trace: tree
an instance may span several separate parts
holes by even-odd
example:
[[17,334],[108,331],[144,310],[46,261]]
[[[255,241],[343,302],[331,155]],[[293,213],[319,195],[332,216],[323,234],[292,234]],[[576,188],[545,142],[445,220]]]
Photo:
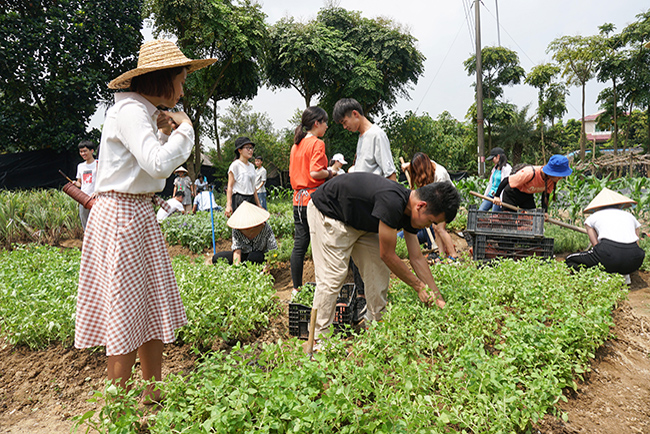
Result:
[[380,113],[393,107],[399,97],[408,97],[408,91],[423,73],[424,56],[415,46],[415,38],[391,20],[381,18],[373,19],[363,18],[360,13],[333,6],[329,6],[320,10],[316,19],[305,24],[298,23],[291,19],[282,20],[272,28],[265,68],[270,85],[281,88],[295,87],[303,97],[307,106],[315,96],[320,100],[320,105],[329,111],[340,97],[352,97],[359,101],[367,114]]
[[129,0],[118,2],[102,0],[90,2],[75,0],[62,0],[55,2],[9,2],[0,16],[0,135],[2,139],[1,152],[15,152],[46,148],[75,150],[79,141],[89,136],[86,129],[99,100],[108,101],[111,94],[106,84],[119,73],[135,67],[138,51],[142,38],[141,0]]
[[[621,36],[622,42],[628,44],[630,48],[628,53],[627,74],[622,80],[622,84],[623,92],[630,94],[628,98],[646,109],[646,137],[650,140],[650,51],[642,45],[650,39],[650,10],[636,15],[637,21],[629,25],[622,31]],[[650,141],[645,143],[646,151],[650,150]],[[629,111],[632,112],[631,106]]]
[[[525,151],[534,147],[530,146],[535,142],[534,127],[534,120],[528,116],[529,105],[525,105],[521,110],[514,109],[514,115],[508,121],[503,123],[498,126],[498,142],[501,147],[510,151],[510,155],[512,159],[513,166],[521,162]],[[531,152],[533,157],[535,152]]]
[[586,143],[585,124],[585,91],[586,83],[593,78],[597,70],[598,62],[602,55],[604,47],[603,37],[599,35],[586,37],[580,36],[563,36],[552,41],[547,48],[547,52],[553,52],[553,58],[560,66],[562,70],[561,74],[567,81],[568,85],[580,86],[582,91],[582,128],[580,140],[580,158],[584,160]]
[[537,123],[540,134],[540,139],[542,154],[545,161],[544,123],[544,102],[545,90],[551,83],[553,79],[559,72],[559,67],[551,64],[541,64],[534,67],[526,76],[525,83],[530,85],[538,89],[538,106],[537,111],[538,119]]
[[[511,106],[503,101],[504,87],[519,84],[525,76],[525,70],[520,66],[517,53],[504,47],[484,47],[481,51],[482,59],[483,103],[484,119],[486,123],[488,135],[488,146],[492,148],[492,130],[494,125],[509,119],[511,112]],[[464,61],[465,70],[469,76],[476,74],[476,55],[472,56]],[[470,108],[467,116],[472,116],[473,121],[476,122],[476,105]],[[472,84],[476,92],[476,83]]]
[[259,60],[263,53],[267,36],[267,30],[264,22],[265,18],[260,5],[249,0],[234,1],[226,0],[213,0],[208,2],[201,0],[176,0],[172,2],[164,0],[147,0],[146,14],[153,20],[155,34],[172,35],[176,37],[179,48],[190,58],[200,58],[215,57],[219,60],[210,67],[194,72],[188,76],[182,101],[184,110],[192,120],[196,132],[193,156],[188,164],[190,172],[198,172],[201,162],[201,134],[204,128],[201,122],[216,122],[216,103],[225,99],[244,100],[255,96],[261,83],[261,73]]

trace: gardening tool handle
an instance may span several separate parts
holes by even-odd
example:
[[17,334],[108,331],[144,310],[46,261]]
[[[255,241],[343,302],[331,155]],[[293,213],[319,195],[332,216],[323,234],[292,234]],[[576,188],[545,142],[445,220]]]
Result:
[[305,353],[310,356],[313,355],[313,348],[315,337],[315,330],[317,314],[317,309],[312,307],[311,312],[309,334],[308,339],[304,347]]
[[[563,222],[555,219],[549,218],[545,218],[545,221],[563,227],[582,233],[587,234],[586,229]],[[494,203],[494,199],[478,193],[476,192],[470,191],[470,195],[471,194],[475,196]],[[516,211],[522,211],[521,209],[515,206],[502,202],[502,206],[509,209]]]
[[[494,203],[494,199],[479,193],[472,191],[468,192],[473,195],[482,199],[487,200],[493,203]],[[509,204],[505,203],[502,202],[501,206],[512,210],[515,211],[523,211],[520,208]]]
[[74,181],[68,177],[65,173],[60,170],[58,170],[61,175],[66,178],[69,182],[74,184],[75,181]]

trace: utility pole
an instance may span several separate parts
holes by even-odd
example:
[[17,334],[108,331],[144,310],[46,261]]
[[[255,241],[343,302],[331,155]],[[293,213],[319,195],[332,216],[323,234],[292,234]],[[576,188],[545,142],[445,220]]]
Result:
[[485,175],[484,125],[483,111],[482,68],[481,38],[480,27],[480,0],[475,0],[476,46],[476,97],[477,119],[477,134],[478,156],[478,175],[482,177]]

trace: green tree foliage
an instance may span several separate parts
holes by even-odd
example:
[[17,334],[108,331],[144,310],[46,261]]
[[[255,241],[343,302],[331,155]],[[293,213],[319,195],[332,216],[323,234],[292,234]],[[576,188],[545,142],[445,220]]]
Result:
[[475,156],[471,128],[455,119],[446,111],[440,114],[435,120],[426,113],[419,115],[409,111],[402,115],[395,112],[385,115],[382,119],[381,126],[386,132],[391,143],[391,148],[394,158],[398,161],[401,156],[408,162],[416,152],[424,152],[432,159],[452,171],[462,170],[470,166]]
[[214,106],[219,101],[230,98],[241,100],[255,96],[261,83],[261,70],[258,62],[263,53],[268,34],[264,20],[266,16],[261,10],[261,6],[248,0],[235,1],[223,0],[204,1],[200,0],[147,0],[146,12],[152,18],[155,34],[176,36],[179,48],[189,57],[194,58],[216,57],[218,61],[210,67],[198,71],[188,76],[182,101],[183,109],[191,119],[197,132],[193,157],[188,165],[191,171],[200,168],[201,154],[201,142],[200,137],[205,128],[201,123],[208,119],[215,125],[213,117],[217,115]]
[[[255,156],[262,156],[266,164],[271,163],[277,167],[279,171],[288,171],[290,147],[285,133],[276,131],[268,114],[255,112],[249,103],[242,102],[233,104],[226,109],[224,114],[219,119],[221,126],[221,135],[224,139],[223,150],[223,156],[219,155],[214,148],[207,152],[208,157],[215,167],[215,176],[224,181],[227,177],[227,170],[230,164],[235,157],[234,150],[234,142],[237,137],[244,136],[249,137],[255,144]],[[293,139],[293,133],[290,138]]]
[[[553,80],[560,72],[559,67],[555,65],[546,63],[535,66],[528,74],[525,79],[525,83],[530,85],[538,89],[537,127],[540,135],[540,146],[544,160],[546,144],[545,146],[544,131],[545,130],[544,119],[551,118],[561,117],[566,112],[565,99],[565,94],[561,92],[557,96],[555,91],[549,93]],[[560,84],[556,84],[555,90],[560,91],[565,87]]]
[[360,12],[346,10],[342,8],[330,6],[320,10],[316,19],[307,23],[300,23],[290,18],[281,20],[270,31],[270,45],[265,68],[270,85],[280,88],[295,87],[303,97],[307,106],[311,104],[314,97],[318,98],[322,107],[330,111],[336,101],[344,96],[358,99],[367,114],[380,113],[394,106],[399,97],[409,98],[408,91],[423,73],[424,55],[415,47],[416,39],[393,21],[385,18],[370,19],[362,17]]
[[603,55],[598,66],[597,79],[601,82],[612,81],[612,88],[606,88],[599,94],[598,101],[602,103],[601,108],[605,108],[605,113],[599,117],[598,122],[601,128],[605,122],[613,126],[612,139],[614,154],[618,152],[618,124],[620,93],[618,89],[619,77],[623,76],[628,64],[621,50],[623,44],[620,35],[610,35],[615,30],[615,26],[609,22],[599,27],[601,35],[604,37],[604,44]]
[[[650,40],[650,9],[636,16],[637,21],[629,25],[622,31],[621,36],[623,43],[629,44],[629,48],[627,76],[622,79],[622,92],[627,95],[627,100],[630,101],[628,111],[632,112],[634,104],[646,111],[646,137],[650,138],[650,50],[643,47],[643,44]],[[645,141],[645,147],[647,153],[650,149],[650,142]]]
[[508,151],[513,165],[523,162],[539,161],[539,155],[536,151],[540,148],[533,146],[536,142],[533,118],[528,116],[529,104],[519,110],[515,109],[514,114],[505,122],[498,125],[497,129],[499,146]]
[[[486,123],[488,135],[488,147],[492,148],[492,131],[494,126],[509,120],[514,113],[512,105],[503,100],[504,86],[511,86],[520,83],[525,76],[525,71],[519,64],[519,59],[517,53],[504,47],[484,47],[481,51],[482,58],[483,104],[484,119]],[[476,74],[476,56],[474,55],[463,62],[467,73],[471,76]],[[476,123],[476,103],[468,111],[468,116]],[[476,89],[476,84],[472,86]]]
[[2,139],[1,152],[14,152],[46,148],[75,150],[79,140],[89,137],[86,127],[97,106],[98,99],[109,100],[110,94],[106,84],[119,73],[134,67],[142,37],[140,31],[142,25],[140,0],[129,0],[118,2],[103,0],[89,2],[76,0],[54,1],[21,1],[4,3],[4,10],[0,15],[0,135]]
[[585,87],[587,82],[593,78],[597,70],[599,59],[602,57],[604,49],[604,38],[600,35],[586,37],[580,36],[563,36],[552,41],[547,48],[547,52],[553,52],[553,58],[559,65],[561,69],[561,74],[567,81],[568,85],[581,87],[582,93],[582,130],[580,140],[580,158],[583,159],[585,155],[586,137],[584,124],[585,110]]
[[551,144],[552,152],[563,154],[579,149],[579,145],[581,130],[581,122],[574,119],[568,119],[565,125],[561,119],[547,131],[547,139]]

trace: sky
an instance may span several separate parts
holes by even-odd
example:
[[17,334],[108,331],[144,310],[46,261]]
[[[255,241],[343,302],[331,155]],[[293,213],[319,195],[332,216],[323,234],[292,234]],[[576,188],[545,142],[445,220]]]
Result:
[[[436,117],[445,110],[457,119],[464,120],[467,111],[474,100],[473,84],[476,75],[468,76],[462,62],[474,54],[474,0],[338,0],[335,4],[346,9],[360,11],[366,18],[387,17],[400,24],[417,39],[417,47],[425,56],[424,73],[410,92],[410,99],[400,99],[393,109],[400,113],[411,111]],[[521,66],[528,72],[536,65],[552,61],[552,55],[545,52],[552,39],[567,35],[589,36],[598,33],[598,26],[607,23],[614,23],[617,32],[636,20],[636,15],[650,8],[650,3],[645,0],[500,0],[484,0],[480,12],[482,46],[495,46],[500,45],[518,53]],[[250,102],[255,112],[267,113],[277,129],[293,127],[288,122],[296,109],[304,110],[304,102],[295,89],[270,90],[264,86]],[[300,21],[308,21],[315,18],[319,10],[327,3],[323,0],[259,0],[269,25],[284,17],[291,16]],[[505,99],[519,107],[530,104],[529,115],[533,115],[536,108],[537,92],[535,88],[523,84],[505,88]],[[604,85],[594,79],[586,86],[586,114],[598,112],[597,95]],[[581,97],[579,88],[573,86],[567,99],[567,113],[564,118],[580,118]],[[91,122],[92,127],[102,124],[104,108],[100,108]],[[229,106],[228,102],[221,102],[218,108],[221,113]],[[152,39],[151,29],[144,29],[145,40]],[[497,7],[501,34],[497,34]]]

